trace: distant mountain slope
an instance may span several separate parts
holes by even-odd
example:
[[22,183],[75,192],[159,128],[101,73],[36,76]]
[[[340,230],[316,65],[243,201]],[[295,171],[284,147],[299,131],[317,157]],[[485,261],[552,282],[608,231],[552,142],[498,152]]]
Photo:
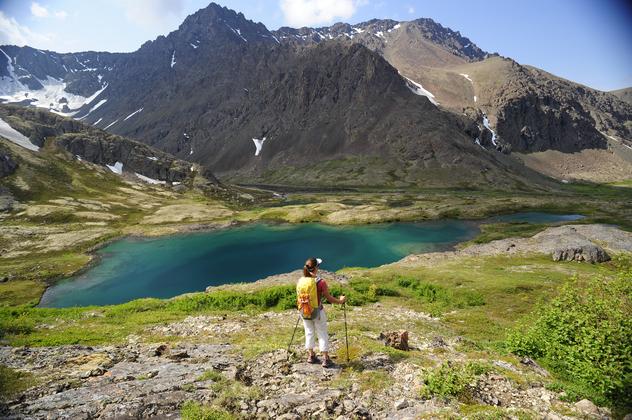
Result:
[[473,94],[478,96],[478,103],[462,104],[466,107],[481,109],[488,114],[500,137],[511,145],[514,151],[527,152],[554,150],[565,152],[574,152],[586,149],[605,149],[610,141],[623,142],[632,147],[632,106],[607,93],[595,90],[555,76],[534,67],[523,66],[510,59],[494,57],[483,61],[455,67],[452,71],[467,74],[472,81]]
[[630,146],[631,106],[611,95],[568,82],[539,70],[485,52],[464,36],[427,18],[411,21],[373,20],[352,26],[342,23],[324,28],[281,28],[273,32],[235,12],[213,3],[185,19],[176,31],[143,44],[136,52],[124,54],[92,53],[60,54],[19,47],[1,47],[6,68],[0,81],[0,99],[42,106],[117,134],[131,137],[184,159],[199,163],[221,176],[238,182],[323,183],[340,182],[346,185],[493,186],[510,187],[526,183],[547,184],[547,180],[528,170],[507,152],[605,150],[611,142]]
[[622,100],[632,105],[632,87],[628,87],[628,88],[619,89],[619,90],[610,91],[610,93],[618,97]]

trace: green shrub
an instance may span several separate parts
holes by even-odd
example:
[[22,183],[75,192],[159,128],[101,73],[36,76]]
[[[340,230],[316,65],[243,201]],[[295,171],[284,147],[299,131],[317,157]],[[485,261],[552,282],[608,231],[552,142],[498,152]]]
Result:
[[432,303],[440,301],[446,303],[450,301],[451,299],[450,293],[443,287],[429,283],[425,283],[415,279],[410,279],[404,278],[398,280],[398,285],[405,288],[412,290],[415,296],[420,298],[427,303]]
[[377,296],[400,296],[400,295],[399,291],[394,288],[393,288],[386,286],[378,286],[375,288],[375,292]]
[[277,307],[281,309],[287,309],[295,306],[296,294],[294,286],[278,286],[251,292],[245,292],[227,291],[221,290],[208,293],[191,295],[169,302],[168,307],[178,311],[191,312],[208,309],[234,311],[241,310],[248,308],[257,308],[264,309]]
[[226,381],[226,377],[219,371],[214,369],[210,369],[203,372],[197,379],[196,377],[196,381],[205,381],[210,380],[214,382],[224,382]]
[[618,272],[615,276],[608,277],[601,275],[588,280],[571,279],[562,288],[558,296],[548,303],[539,306],[532,316],[528,317],[509,336],[507,341],[508,347],[513,353],[539,358],[547,367],[572,384],[578,396],[592,399],[595,403],[630,408],[631,403],[629,397],[632,393],[632,293],[632,267],[629,258],[616,261]]
[[0,401],[5,401],[15,397],[23,391],[36,384],[32,374],[12,369],[3,365],[0,365]]
[[469,292],[465,294],[465,302],[467,306],[481,306],[485,305],[485,301],[484,297],[481,293],[477,292]]
[[442,364],[439,368],[432,370],[426,377],[424,381],[424,388],[422,388],[422,396],[426,397],[435,396],[441,397],[447,399],[454,397],[463,397],[467,395],[470,389],[469,385],[479,376],[492,370],[488,365],[476,362],[471,362],[464,365],[447,362]]
[[32,332],[34,328],[34,322],[26,317],[12,317],[4,316],[4,313],[10,311],[0,311],[0,339],[8,335],[17,335],[28,334]]
[[358,292],[352,288],[337,286],[339,285],[330,286],[329,290],[331,295],[337,297],[341,295],[345,295],[347,299],[347,303],[351,306],[361,306],[365,304],[371,300],[368,297],[365,293]]
[[186,401],[181,408],[181,415],[183,420],[232,420],[236,418],[234,415],[218,407],[212,406],[203,406],[199,403],[194,401]]

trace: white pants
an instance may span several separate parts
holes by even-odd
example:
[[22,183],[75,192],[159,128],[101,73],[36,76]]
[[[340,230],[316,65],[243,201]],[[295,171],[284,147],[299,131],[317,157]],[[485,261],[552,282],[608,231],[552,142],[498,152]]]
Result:
[[324,309],[320,309],[317,318],[313,320],[303,319],[305,334],[305,348],[308,350],[315,348],[315,333],[318,337],[319,348],[320,352],[329,352],[329,343],[328,332],[327,317]]

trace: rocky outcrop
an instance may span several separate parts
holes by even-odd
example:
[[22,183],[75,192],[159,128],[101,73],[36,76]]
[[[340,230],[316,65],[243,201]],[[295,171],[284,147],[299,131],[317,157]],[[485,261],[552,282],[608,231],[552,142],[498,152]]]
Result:
[[500,109],[497,115],[498,120],[497,127],[500,136],[511,145],[513,151],[520,152],[536,152],[548,150],[556,150],[569,153],[580,151],[584,149],[605,149],[607,145],[607,138],[596,129],[595,121],[590,114],[579,102],[571,101],[562,102],[554,96],[540,96],[536,94],[531,94],[508,100]]
[[[596,260],[605,259],[608,253],[632,252],[632,232],[622,230],[615,226],[595,224],[577,225],[551,227],[529,238],[512,238],[492,241],[488,243],[471,245],[461,250],[438,253],[432,253],[417,255],[410,255],[393,264],[406,266],[425,265],[431,265],[437,260],[472,256],[545,254],[551,256],[559,250],[563,250],[565,255],[575,256],[580,255],[584,258],[590,258]],[[575,250],[567,253],[566,250]]]
[[596,245],[583,245],[585,246],[563,248],[555,250],[552,254],[553,261],[571,261],[595,263],[599,263],[611,260],[609,255],[600,247]]
[[[173,182],[182,182],[192,178],[197,172],[211,184],[219,184],[217,179],[207,167],[196,171],[190,162],[177,159],[173,156],[144,144],[88,126],[78,121],[58,116],[45,110],[8,105],[0,105],[0,116],[10,119],[17,129],[34,143],[42,146],[46,140],[51,146],[67,152],[74,157],[99,165],[114,165],[118,162],[122,163],[124,172],[137,173],[155,180]],[[0,177],[13,168],[13,160],[1,157],[6,154],[0,148]]]
[[18,163],[12,155],[4,148],[0,144],[0,178],[8,176],[12,174],[16,171],[18,167]]
[[152,149],[145,145],[117,136],[94,132],[83,134],[68,134],[57,137],[54,143],[60,148],[72,154],[90,162],[101,165],[113,165],[117,162],[123,163],[123,170],[141,174],[150,178],[172,182],[182,182],[191,176],[191,164],[174,158],[164,153]]

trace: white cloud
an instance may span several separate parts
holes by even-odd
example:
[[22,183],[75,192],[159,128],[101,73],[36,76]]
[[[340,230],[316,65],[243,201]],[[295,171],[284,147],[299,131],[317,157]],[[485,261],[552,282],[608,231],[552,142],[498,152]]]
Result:
[[415,8],[411,6],[409,6],[408,11],[409,14],[414,14],[415,12]]
[[280,5],[286,23],[291,26],[298,27],[332,23],[336,19],[346,20],[353,16],[359,6],[366,4],[367,0],[281,0]]
[[145,25],[152,25],[165,23],[170,18],[175,17],[180,18],[184,11],[184,0],[137,0],[131,1],[123,0],[119,2],[125,9],[127,18],[133,22]]
[[12,17],[8,17],[0,10],[0,45],[4,45],[9,44],[21,46],[27,45],[42,48],[51,43],[53,37],[50,35],[45,35],[33,32],[28,27],[21,25]]
[[55,17],[61,19],[65,19],[68,15],[68,13],[67,12],[62,10],[63,11],[57,11],[54,13]]
[[47,9],[36,2],[32,2],[30,8],[30,10],[33,15],[37,17],[44,18],[49,16],[49,13]]

